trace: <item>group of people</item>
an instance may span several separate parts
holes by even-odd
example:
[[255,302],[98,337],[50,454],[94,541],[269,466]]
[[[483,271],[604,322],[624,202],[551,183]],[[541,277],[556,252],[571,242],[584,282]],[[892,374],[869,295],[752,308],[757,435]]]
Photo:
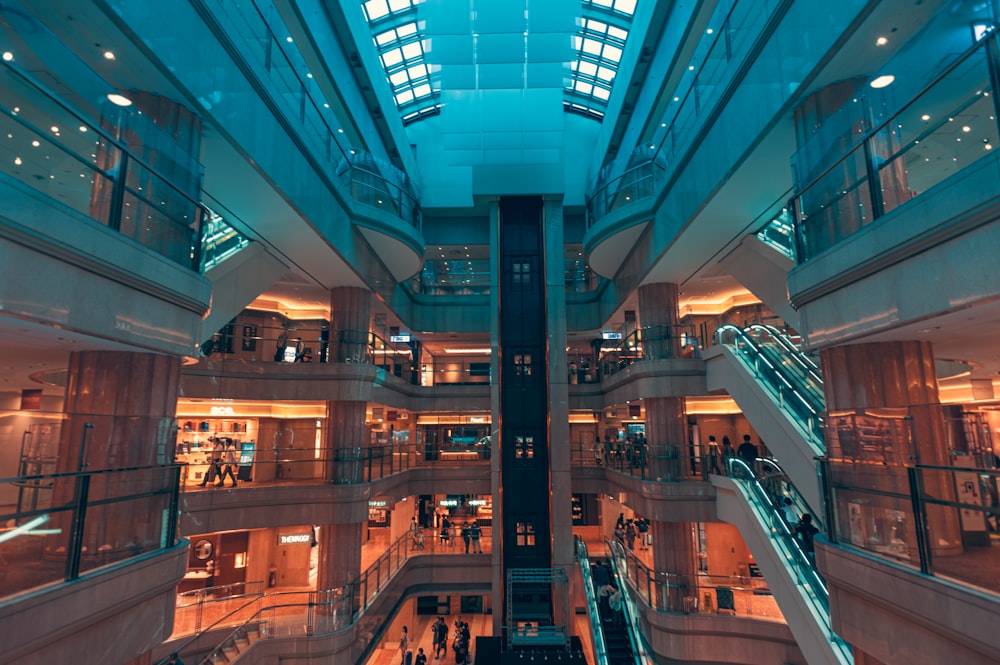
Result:
[[226,476],[230,478],[233,487],[237,487],[237,480],[236,476],[238,459],[238,453],[235,443],[232,439],[217,437],[212,437],[213,447],[208,470],[205,474],[200,484],[201,488],[211,484],[219,488],[224,487]]
[[615,525],[614,534],[615,539],[623,546],[630,550],[635,550],[635,542],[638,537],[639,541],[639,549],[642,550],[648,549],[649,545],[648,539],[649,527],[649,522],[645,517],[640,517],[625,519],[624,513],[620,513]]
[[602,620],[607,623],[619,623],[623,620],[622,609],[622,599],[620,590],[612,584],[609,570],[603,562],[599,561],[592,566],[592,573],[594,585],[597,590],[598,609]]
[[752,471],[756,468],[756,460],[759,451],[753,443],[749,434],[744,434],[742,442],[738,448],[734,448],[728,436],[723,436],[721,446],[714,435],[709,435],[707,449],[706,472],[722,475],[728,475],[730,471],[730,459],[738,457],[746,463]]
[[[459,615],[454,623],[454,638],[451,646],[456,665],[466,665],[471,662],[470,655],[471,634],[468,624]],[[443,660],[447,657],[448,647],[449,629],[443,616],[438,616],[431,627],[433,637],[432,650],[434,654],[433,660]],[[403,626],[399,644],[401,659],[401,665],[426,665],[428,658],[423,649],[418,647],[415,657],[410,649],[410,638],[407,626]]]
[[[443,515],[440,523],[439,538],[442,545],[452,548],[456,545],[459,536],[462,540],[465,548],[465,553],[482,553],[481,543],[483,532],[482,527],[477,520],[463,523],[460,528]],[[411,540],[411,549],[424,550],[424,536],[423,529],[414,516],[410,524]]]
[[609,436],[605,435],[603,443],[597,436],[593,448],[596,464],[600,466],[609,466],[626,462],[632,466],[644,466],[647,458],[648,446],[645,434],[639,433],[623,438],[616,438],[613,442]]

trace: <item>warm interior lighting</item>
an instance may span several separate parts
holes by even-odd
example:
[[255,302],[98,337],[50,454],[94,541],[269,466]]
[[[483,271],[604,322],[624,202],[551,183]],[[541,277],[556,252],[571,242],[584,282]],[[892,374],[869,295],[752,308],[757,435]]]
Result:
[[447,348],[443,350],[446,353],[453,354],[476,355],[489,355],[492,351],[488,348]]

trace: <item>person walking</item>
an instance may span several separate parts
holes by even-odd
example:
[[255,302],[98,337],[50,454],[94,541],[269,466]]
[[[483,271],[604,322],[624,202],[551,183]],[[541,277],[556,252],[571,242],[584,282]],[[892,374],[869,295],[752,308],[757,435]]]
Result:
[[237,481],[235,473],[237,466],[237,450],[234,442],[230,439],[225,449],[223,460],[224,464],[221,476],[219,478],[216,487],[223,487],[227,476],[231,479],[232,484],[231,486],[235,488],[237,485]]
[[474,521],[470,528],[470,533],[473,553],[482,553],[481,544],[481,540],[482,530],[478,522],[479,521]]
[[418,652],[414,661],[414,665],[427,665],[427,657],[424,653],[423,648],[418,648]]
[[465,553],[469,553],[470,544],[471,538],[471,530],[470,525],[466,521],[463,525],[461,533],[462,537],[465,547]]
[[731,472],[730,460],[736,456],[736,451],[731,442],[728,436],[723,435],[721,455],[722,457],[723,472],[728,476]]
[[209,467],[199,486],[204,487],[209,483],[214,484],[219,476],[221,476],[222,470],[221,465],[223,461],[225,452],[225,446],[220,438],[213,438],[213,448],[209,462]]
[[634,550],[634,543],[637,536],[637,531],[633,520],[629,519],[627,522],[625,528],[625,540],[628,550]]

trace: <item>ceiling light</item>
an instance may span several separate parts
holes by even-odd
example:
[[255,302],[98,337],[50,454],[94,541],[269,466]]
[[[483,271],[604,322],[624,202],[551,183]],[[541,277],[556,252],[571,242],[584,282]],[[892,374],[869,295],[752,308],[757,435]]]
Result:
[[883,75],[877,77],[870,82],[870,87],[877,89],[885,88],[893,83],[895,79],[894,75]]
[[8,62],[13,61],[14,57],[13,53],[9,51],[5,51],[2,55],[2,60]]
[[476,355],[487,355],[491,354],[491,348],[444,348],[445,353],[453,354]]
[[111,93],[107,95],[107,99],[114,104],[121,107],[127,107],[132,105],[132,101],[128,98],[122,95],[115,93]]
[[878,46],[882,46],[886,45],[889,41],[887,37],[883,36],[879,36],[876,40],[876,45]]
[[19,157],[15,157],[14,162],[15,165],[21,165],[22,163],[22,159],[18,156]]
[[971,127],[967,125],[962,127],[962,131],[966,133],[970,132],[971,131]]
[[81,125],[79,128],[79,131],[82,132],[87,132],[88,130],[89,129],[85,126]]
[[925,114],[921,116],[921,120],[925,121],[925,122],[930,120],[931,116],[927,114]]
[[115,54],[112,51],[108,50],[103,53],[103,57],[107,60],[115,60],[116,58]]
[[712,28],[708,28],[705,33],[710,35],[713,34],[714,30]]

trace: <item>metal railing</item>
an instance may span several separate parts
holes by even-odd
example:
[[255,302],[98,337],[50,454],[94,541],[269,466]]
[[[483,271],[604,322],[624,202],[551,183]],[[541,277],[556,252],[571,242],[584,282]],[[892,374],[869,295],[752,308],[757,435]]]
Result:
[[728,345],[757,379],[759,384],[770,392],[803,429],[809,436],[809,443],[820,453],[825,450],[822,430],[824,422],[824,396],[803,381],[800,374],[789,370],[781,360],[773,358],[773,354],[766,351],[744,330],[734,325],[724,325],[715,332],[717,343]]
[[660,612],[692,614],[726,612],[741,616],[750,616],[766,620],[784,622],[784,618],[776,604],[771,602],[763,606],[755,601],[759,592],[766,589],[766,582],[761,578],[752,578],[748,576],[723,576],[703,574],[687,575],[653,570],[632,552],[622,547],[619,543],[605,540],[606,555],[613,559],[619,579],[624,580],[637,598],[651,609]]
[[419,206],[409,178],[397,168],[383,160],[349,145],[342,130],[346,125],[338,118],[298,47],[274,4],[268,0],[234,3],[217,0],[199,0],[199,4],[215,15],[226,35],[238,49],[241,56],[265,73],[278,94],[271,96],[288,118],[295,123],[296,134],[317,163],[326,168],[332,182],[336,182],[355,201],[390,213],[419,231],[422,221]]
[[995,574],[1000,567],[1000,550],[993,544],[1000,536],[1000,468],[947,467],[927,465],[906,466],[877,462],[822,459],[820,465],[828,514],[828,537],[832,543],[861,550],[882,559],[913,568],[923,574],[939,576],[994,595],[1000,595],[1000,578]]
[[4,597],[16,595],[44,585],[72,581],[106,566],[173,547],[177,543],[176,530],[180,468],[175,465],[141,467],[32,475],[0,479],[0,486],[10,495],[17,495],[21,505],[0,514],[0,571]]
[[[107,105],[105,122],[98,124],[46,86],[31,73],[19,66],[16,51],[13,60],[0,62],[0,73],[6,98],[0,104],[0,129],[13,139],[0,144],[0,159],[5,164],[4,173],[30,188],[109,228],[178,264],[195,271],[201,270],[202,226],[208,214],[200,202],[135,151],[146,146],[128,146],[125,137],[155,132],[144,118],[126,109]],[[178,164],[166,164],[198,183],[200,168],[196,163],[182,163],[184,158],[177,155]],[[168,162],[166,148],[177,147],[165,144],[156,156],[159,162]]]
[[[799,262],[804,262],[853,235],[882,216],[939,185],[981,158],[988,156],[1000,141],[990,69],[990,44],[997,44],[997,31],[992,31],[953,62],[915,97],[899,110],[874,126],[865,126],[862,140],[838,160],[807,182],[798,184],[794,199],[796,252]],[[961,132],[970,132],[974,123],[977,132],[966,141],[955,141],[956,121],[962,117]],[[930,115],[927,108],[940,109],[944,104],[949,107]],[[992,196],[992,192],[982,191],[984,197]],[[978,201],[967,201],[970,208]]]

